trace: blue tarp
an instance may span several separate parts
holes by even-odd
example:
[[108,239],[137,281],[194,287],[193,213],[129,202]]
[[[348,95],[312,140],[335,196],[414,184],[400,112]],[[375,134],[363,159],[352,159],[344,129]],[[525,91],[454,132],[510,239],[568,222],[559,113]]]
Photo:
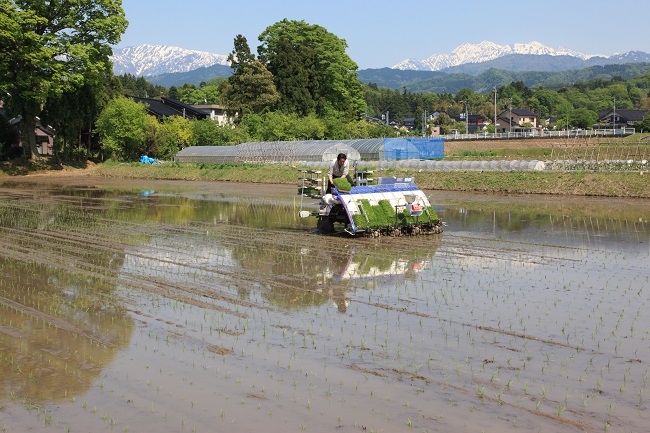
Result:
[[143,164],[156,164],[156,160],[145,155],[142,155],[140,158],[140,162]]
[[417,159],[421,160],[440,159],[444,157],[444,140],[441,138],[386,138],[384,141],[384,160],[400,160]]

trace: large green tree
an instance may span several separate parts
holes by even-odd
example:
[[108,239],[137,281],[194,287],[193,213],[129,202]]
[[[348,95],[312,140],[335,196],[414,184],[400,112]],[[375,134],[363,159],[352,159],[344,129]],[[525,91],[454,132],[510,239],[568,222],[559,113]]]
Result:
[[110,101],[97,119],[95,132],[99,135],[104,154],[108,157],[123,161],[135,161],[139,156],[149,153],[147,142],[147,133],[152,123],[156,122],[155,118],[148,115],[145,106],[128,98],[120,96]]
[[48,99],[79,88],[85,84],[89,78],[111,71],[109,57],[112,53],[111,45],[118,43],[128,24],[120,0],[0,0],[0,89],[12,94],[12,108],[23,117],[23,140],[25,148],[34,156],[38,155],[34,134],[35,120]]
[[272,75],[263,63],[254,57],[244,36],[236,35],[234,42],[234,48],[228,57],[233,73],[223,85],[221,91],[230,115],[240,114],[239,120],[247,114],[260,112],[265,109],[273,109],[279,97]]
[[[346,54],[347,42],[318,25],[312,25],[305,22],[285,19],[266,28],[259,37],[261,44],[257,49],[259,59],[266,64],[274,75],[276,86],[283,91],[289,91],[282,97],[295,103],[296,94],[291,92],[306,81],[308,86],[308,91],[314,100],[319,115],[330,115],[334,112],[344,113],[349,119],[357,119],[366,109],[363,92],[363,86],[358,79],[358,65]],[[292,49],[297,54],[291,60],[296,72],[290,76],[282,73],[281,68],[287,65],[289,53]]]
[[268,65],[268,69],[273,73],[276,87],[280,95],[280,99],[278,103],[278,109],[288,113],[295,113],[301,116],[306,116],[316,111],[316,100],[319,96],[319,82],[315,73],[317,62],[315,49],[305,45],[294,47],[283,37],[278,42],[276,54]]

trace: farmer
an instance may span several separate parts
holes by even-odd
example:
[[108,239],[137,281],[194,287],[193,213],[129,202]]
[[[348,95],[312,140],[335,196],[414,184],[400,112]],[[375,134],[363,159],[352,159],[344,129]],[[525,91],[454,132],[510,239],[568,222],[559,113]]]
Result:
[[352,184],[352,180],[349,174],[349,163],[347,160],[347,155],[343,153],[339,153],[336,159],[332,161],[332,163],[328,170],[328,185],[327,189],[326,194],[331,194],[331,190],[334,185],[332,179],[344,177]]

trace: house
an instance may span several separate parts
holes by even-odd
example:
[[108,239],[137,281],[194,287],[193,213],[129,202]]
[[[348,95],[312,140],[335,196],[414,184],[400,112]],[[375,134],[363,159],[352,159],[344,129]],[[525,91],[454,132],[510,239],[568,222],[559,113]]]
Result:
[[201,120],[209,117],[209,113],[174,99],[162,97],[161,99],[146,98],[138,97],[130,97],[136,102],[146,104],[148,113],[156,117],[160,121],[167,117],[174,116],[180,116],[184,118],[196,119]]
[[199,104],[191,106],[198,110],[200,110],[208,114],[210,119],[217,122],[220,125],[230,124],[233,123],[233,118],[228,115],[224,106],[215,104]]
[[[469,133],[476,133],[482,131],[486,127],[488,123],[484,117],[480,115],[476,114],[467,114],[467,128]],[[457,115],[450,115],[451,119],[457,122],[466,122],[465,114],[464,112]]]
[[410,130],[413,130],[411,129],[415,128],[415,118],[410,117],[408,118],[404,118],[402,125]]
[[[537,128],[538,124],[538,117],[534,112],[524,109],[513,109],[502,112],[497,119],[496,132],[500,133],[509,132],[523,132],[532,129]],[[532,126],[523,126],[527,124]]]
[[599,116],[598,127],[604,127],[602,126],[613,128],[614,126],[619,127],[633,127],[637,122],[641,122],[650,112],[650,110],[609,109],[598,113]]
[[[52,128],[42,125],[40,118],[36,117],[35,122],[34,133],[36,146],[39,156],[52,156],[54,153],[54,140],[55,134]],[[8,119],[7,124],[8,127],[15,129],[17,142],[13,143],[6,143],[12,148],[23,148],[23,143],[24,143],[21,124],[23,123],[23,117],[21,115]],[[6,114],[4,110],[0,110],[3,117],[6,121]]]

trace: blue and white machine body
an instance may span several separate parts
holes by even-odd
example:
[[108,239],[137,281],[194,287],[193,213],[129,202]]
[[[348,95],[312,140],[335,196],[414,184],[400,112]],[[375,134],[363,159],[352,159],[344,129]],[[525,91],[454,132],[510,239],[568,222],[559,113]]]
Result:
[[412,177],[404,178],[378,178],[378,185],[353,186],[349,192],[343,192],[332,187],[332,200],[327,195],[324,199],[329,206],[321,210],[320,215],[325,215],[337,204],[341,204],[347,215],[350,226],[348,231],[354,233],[359,230],[354,223],[354,215],[362,214],[360,207],[360,200],[367,200],[371,206],[377,206],[381,200],[386,200],[398,211],[406,209],[411,216],[421,216],[424,210],[431,206],[426,194],[414,183]]

